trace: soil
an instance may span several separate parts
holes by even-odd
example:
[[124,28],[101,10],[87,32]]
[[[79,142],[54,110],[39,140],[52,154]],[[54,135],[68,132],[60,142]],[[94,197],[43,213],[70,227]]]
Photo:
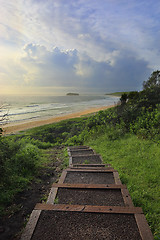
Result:
[[81,149],[77,150],[70,150],[70,152],[72,156],[81,155],[94,154],[94,153],[92,149]]
[[125,206],[123,199],[122,194],[120,189],[85,189],[65,188],[59,188],[58,191],[58,193],[56,197],[58,197],[58,204],[64,204],[83,205],[90,205],[109,206]]
[[99,155],[92,155],[80,156],[76,155],[78,156],[72,156],[72,164],[97,164],[102,163],[101,159]]
[[69,149],[72,150],[80,150],[89,149],[89,147],[87,146],[82,146],[84,145],[80,146],[70,146]]
[[67,172],[66,179],[65,177],[64,183],[75,183],[94,184],[115,184],[115,182],[114,178],[113,173],[109,172],[77,172]]
[[95,164],[97,165],[93,164],[88,164],[90,165],[86,164],[75,164],[72,166],[78,168],[82,168],[86,167],[84,168],[88,167],[91,168],[89,167],[97,168],[101,168],[107,166],[104,164]]
[[38,178],[37,176],[36,181],[33,181],[27,189],[20,193],[16,195],[15,200],[6,210],[6,215],[0,218],[0,239],[3,240],[19,240],[23,229],[30,215],[36,204],[36,203],[45,201],[48,195],[51,188],[52,183],[57,182],[58,178],[61,174],[62,170],[61,169],[61,165],[63,161],[64,160],[60,158],[60,152],[62,152],[62,148],[54,148],[47,151],[50,160],[52,160],[47,166],[39,171]]
[[139,234],[136,222],[133,214],[114,214],[92,213],[75,212],[55,211],[42,211],[41,215],[39,220],[35,231],[32,237],[32,240],[64,240],[80,240],[84,239],[91,240],[100,240],[104,239],[111,240],[141,240],[140,234]]

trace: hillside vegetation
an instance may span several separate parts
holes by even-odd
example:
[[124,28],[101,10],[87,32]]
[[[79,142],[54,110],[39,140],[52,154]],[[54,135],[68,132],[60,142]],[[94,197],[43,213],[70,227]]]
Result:
[[135,92],[123,93],[120,99],[120,103],[115,107],[104,111],[100,111],[96,114],[86,117],[68,120],[53,124],[47,125],[29,130],[19,135],[4,137],[1,136],[0,141],[1,152],[0,159],[0,183],[1,193],[0,198],[2,211],[14,197],[15,193],[24,187],[36,173],[38,166],[44,161],[43,150],[50,147],[64,145],[64,146],[85,144],[91,146],[96,152],[101,154],[105,163],[111,163],[119,172],[122,182],[127,185],[135,206],[142,207],[152,231],[155,239],[160,239],[160,193],[159,189],[160,183],[160,179],[159,175],[160,171],[160,83],[160,70],[152,73],[151,77],[143,84],[143,91],[139,92]]

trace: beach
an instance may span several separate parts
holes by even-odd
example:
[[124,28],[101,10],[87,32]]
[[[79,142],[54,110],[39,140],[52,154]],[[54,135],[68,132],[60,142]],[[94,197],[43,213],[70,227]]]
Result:
[[18,124],[7,124],[2,127],[4,132],[3,134],[5,135],[8,134],[14,134],[19,132],[20,131],[24,131],[28,129],[30,129],[36,127],[42,126],[44,125],[53,123],[62,121],[63,120],[74,118],[81,117],[85,115],[97,112],[101,110],[103,110],[114,107],[116,105],[108,105],[110,106],[105,106],[97,108],[90,108],[86,110],[73,113],[61,116],[53,117],[47,119],[31,121],[26,122]]

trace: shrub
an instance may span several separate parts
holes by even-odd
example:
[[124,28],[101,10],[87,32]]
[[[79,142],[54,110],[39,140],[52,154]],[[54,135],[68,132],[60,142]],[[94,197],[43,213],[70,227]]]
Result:
[[22,190],[28,183],[33,177],[35,173],[41,159],[41,153],[37,146],[36,146],[31,143],[28,142],[30,141],[28,138],[20,139],[16,141],[15,142],[15,138],[0,137],[0,150],[1,148],[0,155],[0,210],[3,210],[4,206],[11,202],[16,193]]

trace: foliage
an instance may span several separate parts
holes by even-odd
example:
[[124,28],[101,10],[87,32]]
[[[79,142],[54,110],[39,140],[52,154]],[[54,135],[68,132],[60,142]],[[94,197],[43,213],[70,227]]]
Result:
[[115,92],[113,93],[107,93],[104,95],[110,95],[119,97],[123,96],[121,95],[125,93],[127,94],[130,92]]
[[156,70],[158,71],[155,71],[153,72],[148,80],[143,82],[143,89],[145,90],[149,89],[158,88],[156,87],[160,88],[160,71]]
[[21,137],[25,137],[27,136],[30,138],[40,142],[44,142],[48,144],[52,144],[52,146],[56,145],[60,145],[67,141],[67,140],[71,138],[75,135],[79,135],[82,130],[84,129],[86,118],[77,118],[79,119],[68,120],[62,121],[58,123],[46,125],[28,130],[25,135],[21,135]]
[[[106,163],[110,163],[114,168],[118,170],[122,183],[126,184],[135,206],[142,207],[151,229],[154,234],[156,240],[160,235],[160,194],[159,190],[160,180],[159,174],[160,170],[160,151],[159,144],[155,143],[150,140],[145,140],[137,139],[136,135],[130,134],[122,135],[113,141],[112,140],[107,133],[101,135],[97,138],[91,138],[84,143],[95,149],[97,153],[101,154],[105,164]],[[112,133],[113,129],[109,132],[113,137],[116,132]]]
[[[5,137],[0,136],[0,187],[1,192],[0,199],[1,203],[10,202],[16,191],[20,191],[31,179],[36,173],[37,167],[41,161],[41,149],[46,149],[50,147],[64,145],[80,145],[85,144],[93,147],[97,153],[100,153],[106,163],[111,163],[113,167],[117,168],[120,174],[121,180],[127,185],[135,205],[142,207],[156,239],[160,238],[159,211],[160,213],[159,205],[160,193],[158,193],[160,164],[159,162],[160,156],[159,143],[160,145],[160,84],[159,82],[160,72],[158,71],[153,73],[147,82],[144,82],[144,87],[143,91],[137,92],[135,91],[121,94],[121,103],[113,108],[102,111],[87,117],[68,120],[32,129],[27,131],[23,134]],[[67,151],[65,150],[63,168],[67,167],[68,162]]]
[[127,100],[128,96],[126,93],[124,93],[121,95],[120,102],[121,100],[121,104],[125,104]]
[[1,151],[0,152],[0,204],[1,208],[11,202],[16,192],[18,192],[22,190],[29,182],[33,177],[34,174],[36,174],[36,170],[41,160],[41,156],[40,151],[37,146],[36,146],[31,143],[30,143],[25,139],[20,139],[16,141],[13,139],[8,138],[1,136],[0,141],[0,147]]
[[3,132],[3,129],[1,127],[0,130],[0,137]]

